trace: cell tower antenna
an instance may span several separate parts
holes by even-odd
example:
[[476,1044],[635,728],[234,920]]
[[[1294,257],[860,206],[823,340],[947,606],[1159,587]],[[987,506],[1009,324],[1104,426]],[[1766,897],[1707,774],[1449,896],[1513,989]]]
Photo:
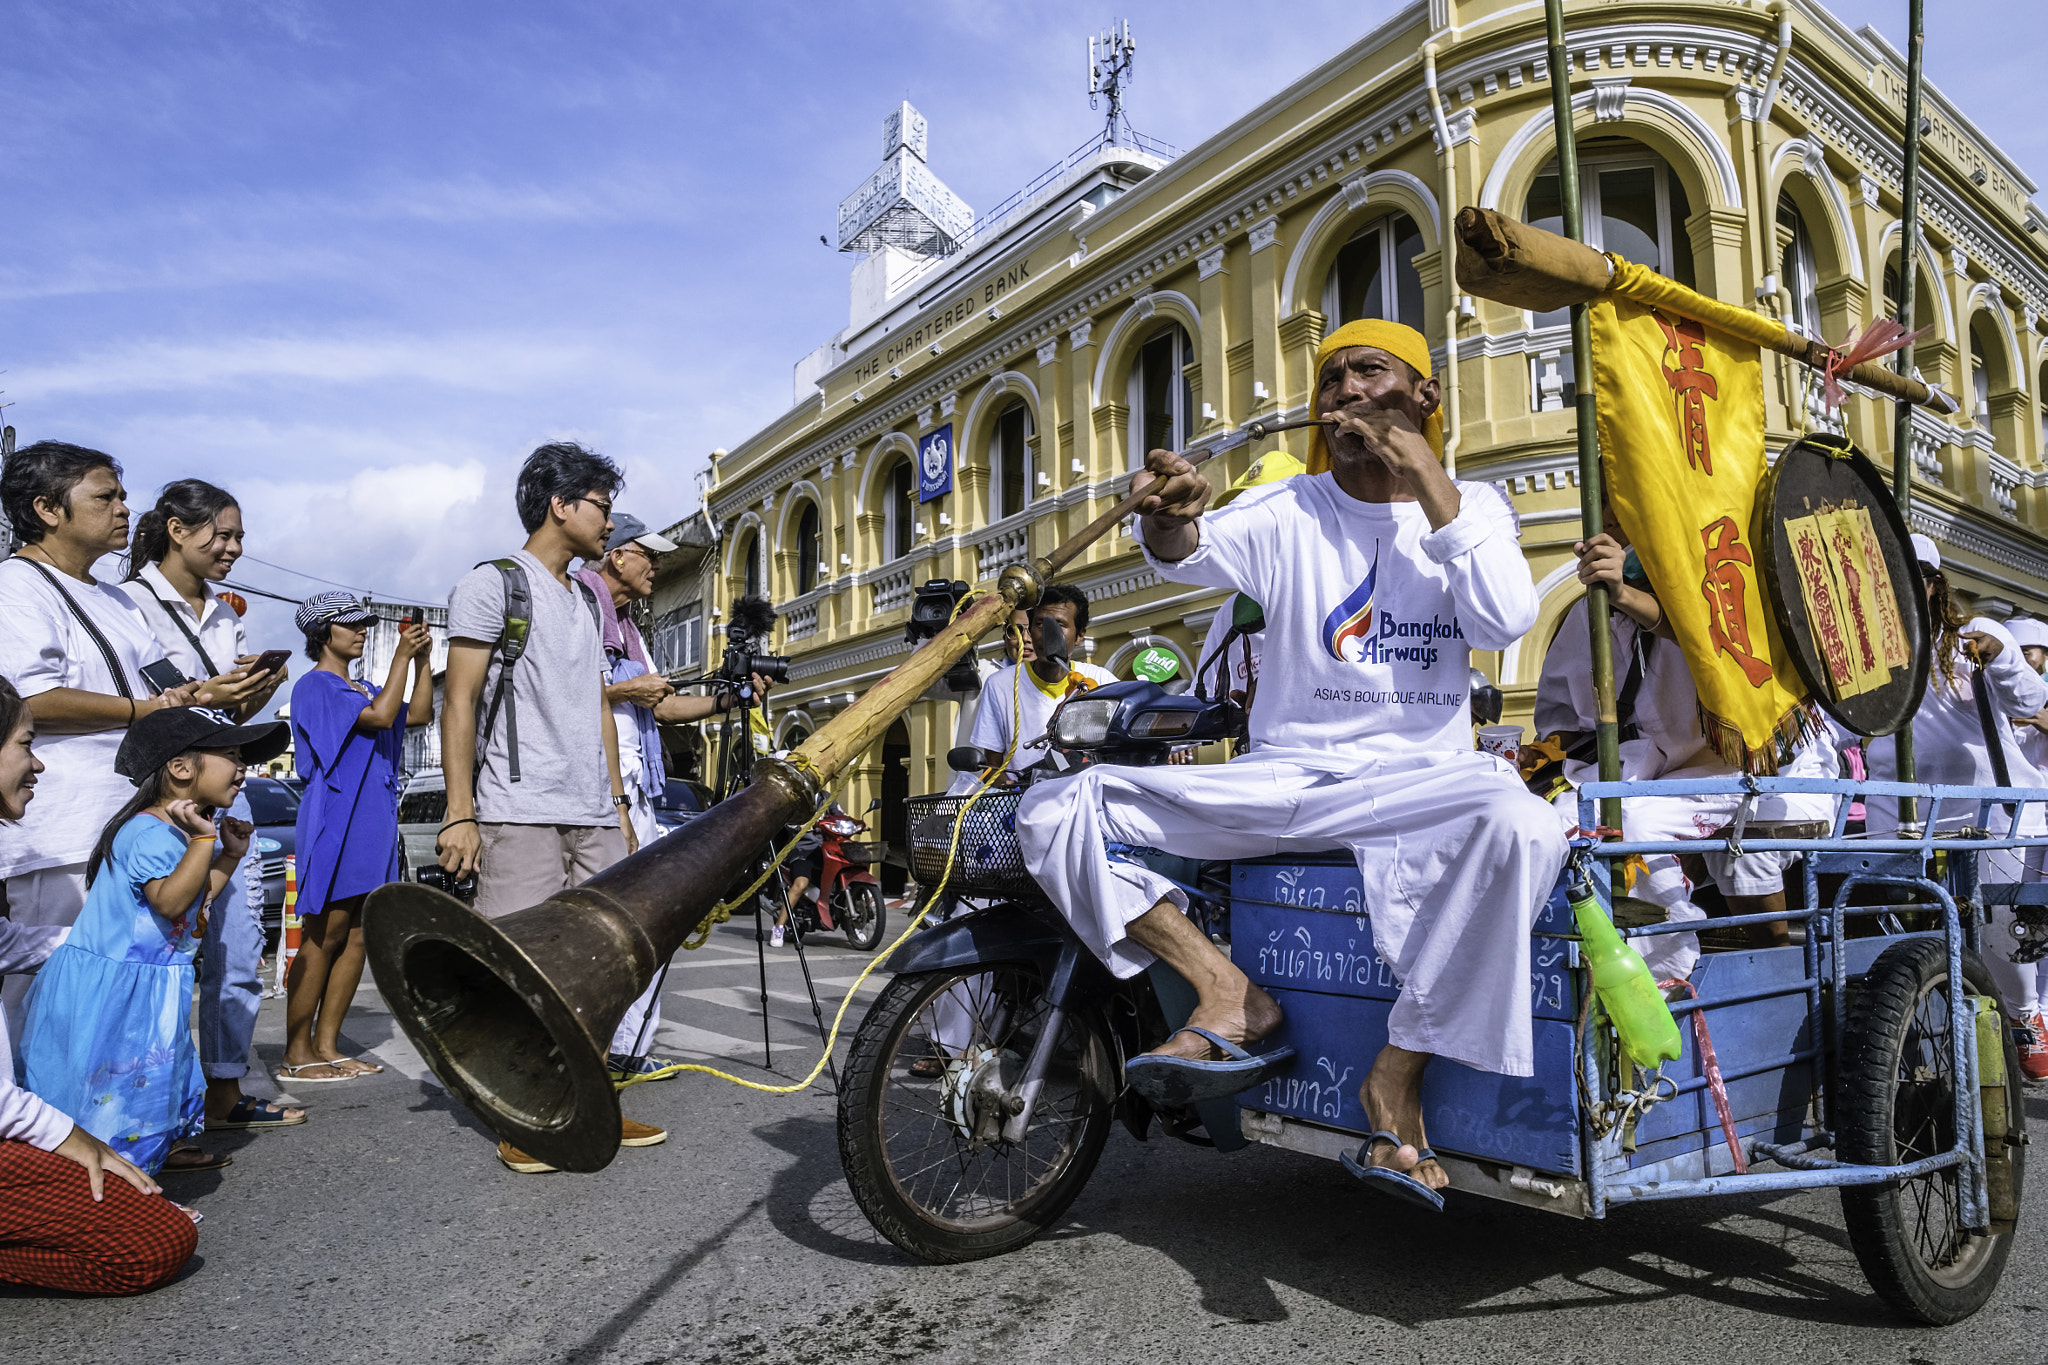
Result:
[[1128,20],[1114,21],[1107,31],[1089,39],[1088,73],[1091,110],[1099,107],[1099,100],[1106,97],[1108,104],[1106,135],[1111,144],[1121,143],[1127,133],[1135,140],[1135,131],[1124,114],[1123,105],[1124,93],[1133,78],[1135,47]]

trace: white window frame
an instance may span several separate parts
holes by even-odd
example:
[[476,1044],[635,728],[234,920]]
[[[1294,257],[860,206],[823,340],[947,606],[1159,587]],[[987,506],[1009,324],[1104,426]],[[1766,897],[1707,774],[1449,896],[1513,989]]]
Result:
[[[1395,217],[1406,217],[1413,223],[1415,218],[1403,208],[1390,207],[1387,212],[1360,226],[1339,248],[1339,254],[1362,237],[1373,232],[1380,232],[1381,280],[1396,283],[1393,321],[1398,321],[1399,306],[1397,273],[1402,263],[1399,259],[1392,224]],[[1339,266],[1337,258],[1333,257],[1325,282],[1321,308],[1332,329],[1352,320],[1340,317],[1341,308]],[[1426,293],[1411,260],[1407,265],[1409,273],[1416,275],[1417,295]]]
[[[900,458],[884,471],[881,478],[885,514],[883,530],[882,560],[887,563],[910,557],[915,551],[915,502],[917,487],[917,473],[914,461]],[[894,486],[896,471],[900,468],[906,470],[908,501],[899,501]],[[906,548],[901,554],[896,552],[899,528],[908,532],[902,537]],[[911,524],[906,528],[900,525],[907,514]]]
[[1192,429],[1190,407],[1192,399],[1185,372],[1193,357],[1192,336],[1182,323],[1168,318],[1166,327],[1148,334],[1133,347],[1127,374],[1126,398],[1129,411],[1129,446],[1128,467],[1134,471],[1142,467],[1147,452],[1144,428],[1143,351],[1163,336],[1174,335],[1181,339],[1181,357],[1174,368],[1179,382],[1173,385],[1171,397],[1172,412],[1170,444],[1176,451],[1184,448]]
[[[1035,418],[1029,402],[1013,394],[996,414],[990,429],[987,445],[986,460],[990,478],[989,495],[989,521],[993,523],[1026,511],[1034,499],[1035,436]],[[1004,471],[999,463],[1002,423],[1013,408],[1021,409],[1023,417],[1023,432],[1019,458],[1023,464],[1021,487],[1023,504],[1015,508],[1003,508],[1001,503]]]
[[[1817,338],[1820,334],[1819,304],[1817,294],[1819,282],[1811,231],[1796,201],[1787,201],[1798,225],[1793,239],[1779,255],[1781,283],[1791,302],[1785,322],[1807,336]],[[1810,298],[1813,302],[1812,315],[1808,316],[1807,302]]]

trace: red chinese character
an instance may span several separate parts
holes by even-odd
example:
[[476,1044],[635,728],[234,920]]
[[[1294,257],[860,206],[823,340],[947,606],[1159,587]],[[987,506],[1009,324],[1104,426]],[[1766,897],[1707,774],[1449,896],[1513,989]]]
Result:
[[1705,332],[1704,325],[1692,319],[1679,319],[1676,324],[1653,312],[1667,339],[1667,355],[1676,352],[1677,368],[1663,371],[1668,384],[1678,396],[1681,433],[1690,467],[1712,475],[1711,454],[1705,408],[1706,399],[1718,398],[1718,384],[1714,377],[1702,369]]
[[1746,580],[1742,569],[1754,565],[1749,551],[1740,543],[1738,528],[1732,518],[1724,517],[1701,529],[1706,555],[1702,592],[1708,606],[1710,638],[1717,652],[1725,652],[1735,659],[1753,687],[1760,687],[1773,676],[1772,665],[1756,656],[1750,640],[1746,610]]
[[1796,552],[1798,567],[1812,599],[1813,607],[1809,622],[1815,633],[1816,641],[1838,691],[1853,680],[1854,674],[1847,643],[1841,634],[1839,618],[1833,598],[1832,580],[1823,557],[1823,547],[1818,535],[1802,533],[1797,540]]
[[1863,576],[1855,562],[1857,556],[1856,545],[1847,532],[1837,528],[1833,546],[1845,584],[1848,607],[1852,616],[1862,671],[1873,671],[1878,664],[1870,626],[1864,615],[1861,585]]

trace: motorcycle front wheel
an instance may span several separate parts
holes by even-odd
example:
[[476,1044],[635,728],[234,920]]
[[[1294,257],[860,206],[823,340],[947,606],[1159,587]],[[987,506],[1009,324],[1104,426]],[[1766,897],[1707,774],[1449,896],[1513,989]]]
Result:
[[886,923],[886,905],[878,885],[865,882],[846,882],[834,898],[833,913],[843,928],[850,945],[857,951],[871,952],[882,942]]
[[1065,1015],[1028,1129],[1016,1144],[1002,1141],[1003,1097],[1014,1089],[1049,1014],[1042,978],[1028,965],[1002,964],[911,974],[895,977],[870,1009],[853,1041],[840,1094],[838,1130],[842,1163],[855,1199],[874,1227],[897,1246],[926,1263],[954,1263],[1004,1254],[1029,1244],[1059,1219],[1089,1179],[1106,1142],[1118,1087],[1115,1048],[1094,1010]]

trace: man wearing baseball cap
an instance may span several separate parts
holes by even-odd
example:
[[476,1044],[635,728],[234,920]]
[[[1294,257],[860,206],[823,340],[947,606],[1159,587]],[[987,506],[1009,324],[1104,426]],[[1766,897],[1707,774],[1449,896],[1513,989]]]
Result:
[[[680,695],[653,666],[639,630],[624,608],[651,595],[659,557],[679,547],[633,515],[614,511],[604,557],[574,572],[594,592],[600,607],[607,676],[605,695],[617,733],[620,775],[628,805],[624,807],[642,847],[662,835],[654,813],[666,781],[659,726],[695,722],[729,707],[732,695]],[[660,1020],[658,975],[645,994],[627,1011],[612,1041],[609,1059],[615,1083],[623,1085],[673,1078],[682,1064],[649,1055]],[[767,682],[757,675],[753,680],[757,696],[766,696]]]

